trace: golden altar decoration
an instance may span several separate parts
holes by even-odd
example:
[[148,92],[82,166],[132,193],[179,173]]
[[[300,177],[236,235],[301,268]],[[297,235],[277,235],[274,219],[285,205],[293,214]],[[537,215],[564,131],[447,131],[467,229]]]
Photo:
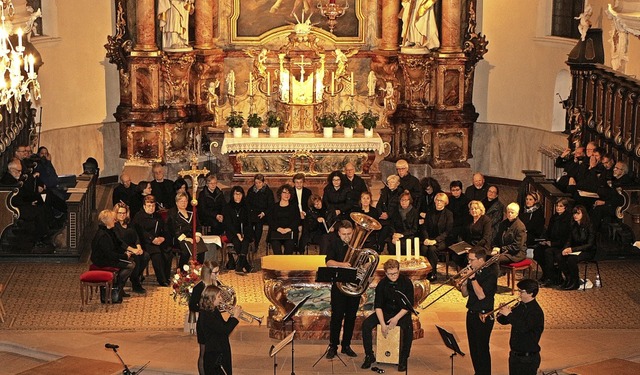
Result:
[[[329,336],[330,316],[330,296],[331,284],[324,282],[315,282],[317,268],[325,266],[325,255],[270,255],[262,258],[262,266],[265,295],[272,304],[269,309],[267,320],[267,326],[269,330],[269,337],[282,340],[286,335],[282,321],[283,317],[301,300],[310,293],[312,295],[294,318],[293,328],[297,331],[297,338],[305,340],[328,340]],[[414,305],[415,309],[428,296],[430,289],[430,284],[426,277],[431,270],[429,264],[422,257],[419,261],[411,260],[407,261],[404,256],[400,268],[400,273],[407,276],[412,280],[414,287]],[[373,311],[374,293],[376,285],[384,276],[383,264],[387,260],[395,256],[381,255],[379,265],[375,273],[374,279],[365,293],[361,297],[360,307],[358,311],[353,339],[361,339],[361,325],[365,318]],[[423,337],[424,333],[418,317],[412,316],[414,339]],[[291,327],[287,326],[287,332],[291,332]]]

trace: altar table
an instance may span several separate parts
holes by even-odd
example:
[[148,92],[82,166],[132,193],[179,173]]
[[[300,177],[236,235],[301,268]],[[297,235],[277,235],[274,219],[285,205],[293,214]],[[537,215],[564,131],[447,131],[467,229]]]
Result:
[[[325,266],[325,255],[270,255],[262,258],[262,267],[265,295],[273,305],[269,309],[267,320],[270,337],[281,340],[291,331],[291,323],[287,324],[286,332],[283,328],[282,318],[305,296],[312,295],[294,318],[293,329],[297,330],[296,339],[311,340],[328,340],[330,332],[330,297],[331,283],[315,281],[317,268]],[[414,285],[414,308],[418,306],[429,294],[430,284],[426,277],[432,269],[422,256],[419,260],[407,260],[402,256],[400,272],[410,278]],[[384,262],[394,256],[382,255],[373,280],[366,291],[361,297],[360,307],[357,314],[353,338],[361,340],[361,325],[365,318],[373,312],[374,294],[377,283],[385,276],[383,266]],[[425,332],[421,327],[418,317],[412,316],[414,339],[422,338]]]

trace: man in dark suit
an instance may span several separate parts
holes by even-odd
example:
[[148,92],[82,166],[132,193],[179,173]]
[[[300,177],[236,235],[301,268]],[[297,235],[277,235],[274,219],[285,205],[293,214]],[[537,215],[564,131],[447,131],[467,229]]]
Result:
[[413,207],[419,212],[420,207],[419,206],[421,201],[423,190],[417,177],[413,176],[409,171],[409,165],[407,161],[401,159],[396,162],[396,169],[397,173],[400,178],[400,185],[401,191],[407,190],[411,195],[413,203]]
[[362,193],[368,191],[368,188],[363,178],[355,174],[356,170],[354,165],[350,162],[345,165],[344,169],[344,173],[346,177],[346,186],[349,191],[349,198],[352,202],[352,206],[355,208],[359,207],[360,197]]
[[113,205],[119,202],[125,203],[127,206],[131,207],[131,203],[132,199],[136,192],[137,185],[131,182],[130,176],[124,173],[120,177],[120,184],[114,188],[112,196],[112,201]]
[[[311,190],[305,187],[304,188],[305,177],[304,173],[298,173],[293,176],[294,190],[291,196],[290,202],[293,206],[298,207],[300,214],[300,219],[304,221],[306,215],[309,211],[309,199],[312,194]],[[304,248],[305,244],[302,243],[302,241],[298,241],[295,251],[300,254],[303,254],[305,249]],[[302,239],[303,233],[301,232],[300,236]],[[304,231],[304,225],[303,228]]]
[[473,184],[465,189],[465,196],[470,200],[475,200],[480,201],[488,196],[487,195],[488,187],[485,183],[485,179],[483,175],[479,173],[475,173],[473,176]]
[[173,186],[173,181],[165,178],[165,171],[163,166],[159,163],[154,163],[152,166],[152,171],[154,179],[151,183],[152,193],[160,207],[167,209],[171,208],[175,206],[175,192]]

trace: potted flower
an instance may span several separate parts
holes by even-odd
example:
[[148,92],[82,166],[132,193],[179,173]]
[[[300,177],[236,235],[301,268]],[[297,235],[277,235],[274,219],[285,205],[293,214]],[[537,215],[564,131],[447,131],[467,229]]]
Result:
[[361,123],[364,129],[364,134],[367,139],[373,137],[373,129],[377,126],[377,122],[380,116],[370,111],[369,111],[362,114],[361,119]]
[[336,113],[330,112],[325,112],[325,113],[317,117],[317,121],[323,128],[323,133],[325,138],[331,138],[333,135],[333,130],[337,125],[338,121]]
[[236,111],[232,111],[226,119],[228,127],[233,130],[234,137],[242,137],[242,128],[244,124],[244,119],[241,112]]
[[358,114],[352,110],[349,110],[340,112],[339,121],[340,125],[344,128],[344,134],[346,138],[352,138],[354,129],[357,126],[359,118]]
[[266,123],[269,128],[270,137],[273,138],[278,138],[279,134],[279,129],[282,124],[283,124],[283,120],[282,119],[278,113],[274,111],[268,111],[267,114],[267,118]]
[[253,113],[248,116],[247,120],[247,124],[249,128],[250,137],[254,138],[258,138],[259,134],[259,129],[263,122],[262,118],[255,113]]

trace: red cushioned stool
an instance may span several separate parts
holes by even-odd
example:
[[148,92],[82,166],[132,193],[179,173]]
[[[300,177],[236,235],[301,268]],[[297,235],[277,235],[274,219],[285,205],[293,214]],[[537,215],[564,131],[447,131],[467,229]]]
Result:
[[108,305],[111,304],[111,292],[114,276],[114,272],[96,270],[85,271],[80,277],[81,297],[82,302],[81,311],[83,311],[84,307],[93,296],[93,287],[105,287],[105,306],[108,311]]
[[514,295],[515,291],[515,287],[516,271],[523,271],[523,279],[524,277],[524,272],[528,270],[529,272],[529,278],[531,275],[531,271],[532,259],[525,259],[519,262],[504,265],[500,265],[501,269],[506,270],[507,280],[507,286],[511,288],[511,294]]

